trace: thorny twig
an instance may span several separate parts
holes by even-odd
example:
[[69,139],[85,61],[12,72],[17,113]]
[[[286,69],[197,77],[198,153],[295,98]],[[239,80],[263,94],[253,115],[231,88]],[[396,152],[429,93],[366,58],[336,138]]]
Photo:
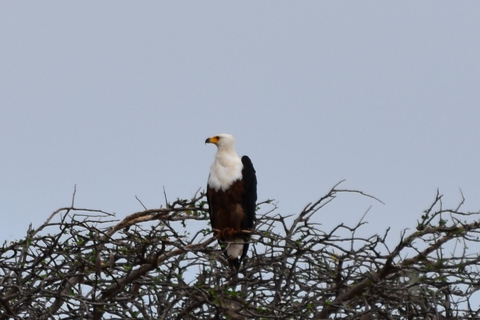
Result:
[[130,215],[120,221],[113,221],[113,216],[105,211],[76,208],[73,195],[71,206],[57,210],[37,229],[29,228],[25,239],[4,244],[0,251],[0,319],[37,319],[60,318],[111,319],[128,318],[159,319],[251,319],[306,319],[415,319],[474,318],[478,316],[478,303],[469,298],[478,291],[480,256],[468,249],[477,245],[480,231],[479,213],[461,212],[461,204],[453,209],[444,209],[438,192],[431,207],[424,212],[415,231],[405,232],[394,248],[390,249],[384,244],[389,230],[382,236],[359,237],[357,231],[363,226],[366,212],[355,225],[339,224],[331,230],[322,230],[313,217],[339,195],[354,193],[373,198],[360,191],[341,189],[336,185],[324,196],[307,206],[298,214],[290,218],[276,213],[276,204],[270,201],[261,202],[255,230],[252,234],[252,250],[238,274],[232,274],[211,233],[204,194],[198,193],[190,200],[178,200],[162,208],[144,210]]

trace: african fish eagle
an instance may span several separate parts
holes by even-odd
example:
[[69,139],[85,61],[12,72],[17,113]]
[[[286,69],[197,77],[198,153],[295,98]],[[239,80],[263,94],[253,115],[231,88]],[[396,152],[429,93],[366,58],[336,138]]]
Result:
[[211,143],[217,145],[217,152],[210,170],[207,187],[207,199],[209,206],[209,211],[212,228],[231,267],[238,270],[243,259],[246,255],[248,250],[250,235],[248,231],[253,228],[254,224],[257,195],[256,189],[257,181],[254,167],[249,157],[245,156],[240,158],[235,151],[233,134],[220,134],[206,139],[205,143]]

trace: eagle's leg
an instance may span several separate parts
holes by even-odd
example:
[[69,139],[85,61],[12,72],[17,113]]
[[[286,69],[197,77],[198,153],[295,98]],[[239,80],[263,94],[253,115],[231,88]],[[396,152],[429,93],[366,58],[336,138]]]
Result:
[[232,228],[226,228],[222,230],[221,236],[223,240],[229,241],[233,238],[236,233],[236,231]]
[[240,232],[235,231],[235,229],[231,228],[227,228],[221,229],[223,230],[213,228],[212,230],[216,239],[220,241],[229,241],[235,237],[236,235],[241,234],[243,233],[243,229],[242,232]]
[[222,233],[221,230],[213,228],[212,230],[215,238],[218,240],[220,240],[221,234]]

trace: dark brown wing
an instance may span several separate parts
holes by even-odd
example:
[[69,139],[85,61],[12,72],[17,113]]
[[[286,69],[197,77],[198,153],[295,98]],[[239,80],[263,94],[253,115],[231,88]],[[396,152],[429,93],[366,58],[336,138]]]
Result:
[[241,160],[243,164],[242,174],[243,188],[244,189],[242,203],[244,211],[246,216],[242,225],[242,229],[249,229],[253,228],[255,220],[255,215],[257,196],[257,185],[256,172],[250,159],[248,156],[243,156]]
[[[250,159],[248,156],[243,156],[241,160],[243,164],[242,175],[243,188],[244,190],[242,200],[242,204],[245,215],[244,219],[242,223],[242,229],[247,230],[254,228],[257,196],[257,185],[256,172]],[[250,236],[245,236],[245,243],[242,254],[240,260],[236,266],[237,271],[239,267],[241,262],[247,254],[249,246],[249,242]]]

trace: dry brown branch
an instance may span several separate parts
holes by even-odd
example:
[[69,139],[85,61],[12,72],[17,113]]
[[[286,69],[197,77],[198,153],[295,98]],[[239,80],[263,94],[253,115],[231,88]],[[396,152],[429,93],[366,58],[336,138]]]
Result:
[[199,193],[190,200],[178,200],[164,208],[146,210],[132,214],[119,221],[114,221],[112,215],[104,211],[74,208],[74,194],[71,206],[57,210],[37,230],[30,227],[24,239],[4,244],[0,251],[0,319],[317,319],[457,319],[478,318],[479,301],[470,299],[480,289],[480,257],[474,248],[478,246],[480,229],[479,212],[461,212],[462,204],[450,210],[443,208],[442,197],[438,192],[432,204],[421,216],[414,231],[404,233],[394,248],[389,249],[385,242],[389,230],[382,236],[360,237],[358,230],[363,227],[366,211],[356,225],[340,224],[330,230],[322,230],[312,217],[339,196],[353,193],[375,199],[360,191],[339,189],[337,184],[324,196],[304,208],[298,215],[287,217],[276,214],[275,204],[270,201],[261,203],[255,231],[251,232],[253,248],[238,274],[232,274],[227,262],[220,251],[209,227],[204,195]]

